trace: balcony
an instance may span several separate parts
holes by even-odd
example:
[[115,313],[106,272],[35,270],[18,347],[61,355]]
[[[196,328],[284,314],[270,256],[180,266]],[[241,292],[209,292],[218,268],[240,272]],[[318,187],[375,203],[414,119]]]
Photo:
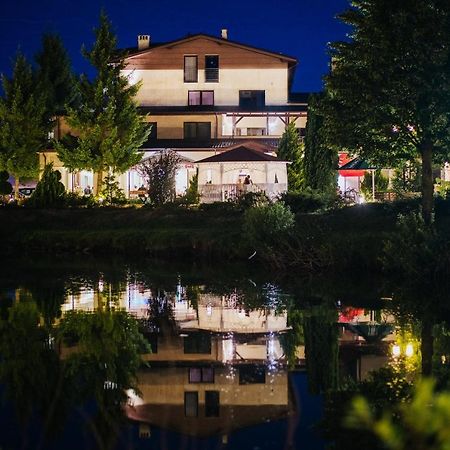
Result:
[[205,68],[205,82],[219,82],[219,69],[217,68]]

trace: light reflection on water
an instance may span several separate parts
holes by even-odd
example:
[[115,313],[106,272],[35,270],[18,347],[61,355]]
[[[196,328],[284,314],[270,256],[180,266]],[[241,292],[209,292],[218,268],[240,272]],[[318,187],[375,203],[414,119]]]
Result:
[[[160,284],[148,278],[144,281],[129,272],[118,280],[112,281],[103,273],[98,274],[88,281],[77,278],[64,278],[60,308],[63,318],[69,311],[126,310],[142,324],[144,334],[151,343],[152,352],[141,356],[147,365],[137,373],[137,390],[128,390],[128,401],[124,409],[127,416],[140,426],[141,441],[134,435],[138,442],[151,442],[156,446],[163,430],[196,438],[218,439],[232,448],[239,448],[237,436],[244,432],[258,441],[258,435],[262,436],[269,423],[278,424],[282,439],[267,448],[284,448],[285,441],[299,442],[308,434],[312,448],[322,448],[323,443],[306,427],[319,418],[313,412],[321,402],[320,397],[308,396],[298,383],[305,383],[305,367],[320,359],[320,348],[310,347],[297,322],[305,317],[323,317],[328,326],[339,328],[336,345],[349,373],[359,379],[364,378],[369,371],[386,363],[388,346],[395,338],[390,325],[394,319],[388,313],[363,308],[337,307],[335,302],[328,302],[322,307],[296,305],[291,295],[272,282],[258,283],[249,278],[233,286],[229,282],[226,288],[214,289],[214,282],[208,279],[208,284],[185,282],[183,276],[176,276],[176,282]],[[27,286],[15,288],[12,302],[23,301]],[[294,424],[301,432],[286,434],[286,424]],[[383,325],[385,335],[377,335]],[[367,334],[374,339],[369,346]],[[216,439],[207,445],[216,446]],[[330,366],[327,370],[338,370]]]

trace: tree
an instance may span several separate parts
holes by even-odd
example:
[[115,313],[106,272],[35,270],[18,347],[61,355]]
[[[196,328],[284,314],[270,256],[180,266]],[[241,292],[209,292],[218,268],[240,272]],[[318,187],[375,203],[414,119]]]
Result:
[[71,68],[71,64],[67,52],[59,35],[55,34],[47,33],[42,35],[42,49],[36,54],[35,59],[38,65],[37,72],[37,78],[39,87],[45,93],[47,114],[51,117],[53,117],[64,112],[66,105],[72,106],[76,99],[76,80]]
[[450,435],[448,431],[448,425],[450,418],[450,394],[446,392],[435,392],[435,384],[433,380],[425,379],[419,382],[415,388],[411,401],[405,402],[400,401],[392,408],[384,410],[381,417],[374,416],[369,402],[363,397],[357,397],[353,402],[352,408],[347,417],[347,426],[370,431],[382,445],[379,447],[392,450],[441,450],[448,449],[450,445]]
[[37,207],[44,207],[61,206],[64,200],[65,192],[65,188],[61,181],[61,172],[53,170],[53,163],[49,163],[45,167],[41,178],[37,185],[35,190],[31,198],[31,203]]
[[302,170],[303,148],[299,135],[295,127],[295,122],[290,122],[282,136],[279,145],[277,155],[281,160],[285,160],[290,162],[287,169],[288,179],[288,189],[291,191],[299,191],[302,187]]
[[0,198],[3,196],[9,196],[12,192],[12,187],[8,180],[9,176],[8,172],[4,171],[0,171]]
[[139,172],[146,182],[150,201],[157,206],[175,200],[175,180],[176,170],[180,160],[179,156],[173,151],[165,151],[140,163],[137,168]]
[[323,193],[335,193],[336,186],[337,152],[332,150],[329,146],[326,145],[322,136],[322,132],[323,118],[318,110],[320,104],[321,94],[313,94],[309,96],[308,105],[308,118],[306,126],[305,146],[303,163],[304,181],[304,186]]
[[446,0],[354,0],[351,9],[339,16],[341,20],[352,27],[351,41],[333,43],[331,48],[333,71],[325,78],[327,95],[322,109],[328,142],[338,148],[355,152],[374,164],[394,166],[402,161],[420,159],[422,166],[422,214],[427,225],[432,221],[433,199],[432,163],[442,163],[449,157],[450,87],[450,3]]
[[120,74],[124,67],[124,60],[117,57],[117,39],[112,30],[112,25],[103,12],[100,17],[100,25],[95,31],[96,40],[91,50],[82,49],[83,54],[98,72],[92,81],[82,74],[79,82],[80,106],[76,108],[68,107],[67,123],[77,133],[77,137],[71,136],[56,143],[59,157],[66,167],[72,170],[86,169],[95,171],[94,192],[96,196],[102,189],[103,177],[105,173],[110,176],[117,173],[122,173],[140,161],[141,156],[137,151],[150,134],[150,127],[145,124],[138,113],[134,99],[140,84],[129,85],[127,78]]
[[48,133],[51,128],[51,124],[47,119],[44,96],[36,87],[36,79],[31,66],[22,54],[18,52],[13,69],[12,79],[2,76],[4,96],[0,98],[0,146],[3,150],[0,154],[0,167],[14,176],[15,180],[15,198],[18,199],[20,178],[27,177],[36,177],[38,173],[38,152],[44,148],[48,139]]

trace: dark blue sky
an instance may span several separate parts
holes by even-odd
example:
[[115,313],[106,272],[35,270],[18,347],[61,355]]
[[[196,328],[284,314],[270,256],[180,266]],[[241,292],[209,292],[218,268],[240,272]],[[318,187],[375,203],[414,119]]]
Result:
[[89,67],[80,54],[80,48],[83,43],[89,47],[93,40],[92,28],[97,25],[100,8],[104,7],[118,35],[120,48],[135,46],[137,34],[150,34],[154,42],[166,41],[201,32],[219,36],[221,28],[229,28],[229,39],[298,57],[299,62],[294,85],[295,91],[318,91],[322,85],[321,77],[326,73],[328,65],[327,43],[345,38],[346,27],[335,19],[335,15],[348,7],[348,0],[224,0],[220,1],[202,0],[104,0],[9,0],[2,2],[0,18],[0,72],[10,74],[11,64],[18,47],[31,59],[38,49],[42,32],[53,31],[61,35],[77,72],[89,71]]

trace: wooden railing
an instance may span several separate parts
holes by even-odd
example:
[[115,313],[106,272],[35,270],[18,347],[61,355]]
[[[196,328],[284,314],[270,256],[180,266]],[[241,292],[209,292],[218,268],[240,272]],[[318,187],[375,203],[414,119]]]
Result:
[[256,183],[247,185],[241,184],[227,184],[217,185],[211,184],[199,185],[200,202],[205,203],[209,203],[227,201],[232,201],[249,192],[261,192],[266,194],[269,198],[273,199],[287,190],[287,185],[283,183]]

